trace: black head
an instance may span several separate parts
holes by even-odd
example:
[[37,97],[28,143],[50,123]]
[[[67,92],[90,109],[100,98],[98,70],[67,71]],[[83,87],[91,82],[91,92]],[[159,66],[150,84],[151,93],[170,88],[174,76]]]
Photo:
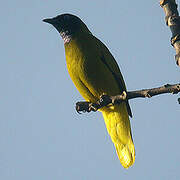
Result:
[[44,19],[43,21],[47,23],[49,23],[53,25],[57,30],[60,34],[65,33],[67,35],[72,35],[78,31],[81,30],[89,31],[87,27],[83,22],[81,19],[74,15],[70,14],[61,14],[63,15],[59,15],[53,18]]

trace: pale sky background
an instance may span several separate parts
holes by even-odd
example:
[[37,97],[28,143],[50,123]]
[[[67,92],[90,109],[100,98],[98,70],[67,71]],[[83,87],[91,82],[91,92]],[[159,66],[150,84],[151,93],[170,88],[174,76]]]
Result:
[[67,72],[64,51],[63,42],[55,29],[51,26],[42,22],[43,18],[52,17],[64,13],[71,13],[80,17],[87,25],[93,34],[106,44],[116,59],[121,68],[128,90],[156,87],[169,83],[179,83],[180,68],[175,65],[174,57],[175,51],[170,44],[171,34],[169,28],[165,25],[163,9],[159,6],[159,0],[144,1],[94,0],[33,0],[29,1],[19,0],[1,2],[0,13],[1,20],[0,37],[0,123],[0,180],[115,180],[138,180],[142,179],[149,180],[155,179],[172,180],[180,179],[180,106],[177,101],[179,95],[163,95],[149,99],[135,99],[130,101],[133,113],[131,121],[134,141],[136,149],[136,160],[134,165],[127,170],[122,167],[116,155],[115,150],[108,134],[102,117],[101,113],[77,114],[74,107],[76,102],[83,99],[75,88]]

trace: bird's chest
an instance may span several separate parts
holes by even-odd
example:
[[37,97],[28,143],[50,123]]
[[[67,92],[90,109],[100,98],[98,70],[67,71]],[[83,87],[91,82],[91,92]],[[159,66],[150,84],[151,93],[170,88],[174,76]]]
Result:
[[95,61],[93,52],[86,46],[83,47],[72,42],[68,47],[65,47],[66,60],[68,72],[73,80],[73,77],[84,79],[85,79],[92,77],[92,79],[95,71],[96,73],[95,69],[96,69],[98,64]]

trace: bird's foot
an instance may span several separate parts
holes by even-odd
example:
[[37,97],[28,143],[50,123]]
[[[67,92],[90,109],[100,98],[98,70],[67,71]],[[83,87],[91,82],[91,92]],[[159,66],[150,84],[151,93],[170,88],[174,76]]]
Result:
[[101,96],[100,97],[99,101],[98,101],[95,103],[88,102],[84,101],[77,102],[76,105],[76,110],[80,115],[82,111],[84,113],[87,112],[91,112],[91,111],[95,112],[99,109],[113,102],[112,101],[112,100],[110,96],[104,94]]
[[87,102],[85,101],[80,101],[82,102],[77,102],[76,105],[76,110],[80,115],[82,111],[83,113],[87,112],[92,112],[90,111],[96,112],[99,108],[99,104]]
[[96,112],[99,108],[99,104],[94,103],[90,103],[89,105],[89,109],[87,110],[90,110],[86,112],[89,112],[91,111]]

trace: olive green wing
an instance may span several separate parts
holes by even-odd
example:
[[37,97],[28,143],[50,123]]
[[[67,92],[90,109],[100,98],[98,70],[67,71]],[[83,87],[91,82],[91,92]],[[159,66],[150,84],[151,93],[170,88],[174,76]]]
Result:
[[[95,37],[94,37],[98,43],[99,49],[101,52],[100,51],[101,56],[100,58],[101,60],[109,70],[111,72],[119,87],[120,93],[124,92],[122,91],[127,91],[126,88],[125,83],[123,77],[121,73],[118,65],[114,58],[106,46],[99,40]],[[132,114],[130,106],[128,101],[127,100],[126,107],[127,105],[127,110],[130,117],[132,117]]]

